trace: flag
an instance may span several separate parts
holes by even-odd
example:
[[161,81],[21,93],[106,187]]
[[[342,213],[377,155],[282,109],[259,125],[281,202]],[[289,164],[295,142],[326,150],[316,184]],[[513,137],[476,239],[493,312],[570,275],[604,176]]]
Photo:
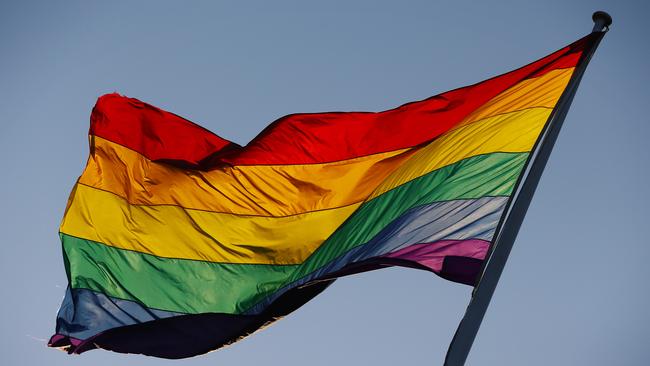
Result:
[[69,283],[49,345],[75,354],[96,348],[168,358],[183,358],[205,353],[233,342],[294,311],[329,286],[337,277],[393,265],[427,270],[451,281],[474,285],[502,217],[553,110],[577,67],[597,37],[592,34],[539,60],[506,74],[382,112],[344,112],[291,114],[272,123],[244,147],[230,142],[183,118],[140,101],[112,93],[99,98],[92,112],[89,135],[90,155],[86,167],[72,190],[60,229],[65,268]]

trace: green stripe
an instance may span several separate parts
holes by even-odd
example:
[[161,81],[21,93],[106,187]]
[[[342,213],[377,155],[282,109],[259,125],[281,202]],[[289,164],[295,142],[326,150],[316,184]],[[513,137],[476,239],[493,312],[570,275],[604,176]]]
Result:
[[489,196],[509,196],[529,154],[525,153],[493,153],[467,158],[459,162],[436,170],[400,186],[364,204],[351,215],[301,266],[294,276],[294,281],[316,270],[337,257],[352,249],[369,241],[387,225],[412,207],[436,202],[460,199],[473,199]]
[[120,249],[66,235],[61,234],[66,264],[72,288],[92,289],[113,297],[139,302],[148,307],[164,310],[188,313],[217,312],[237,314],[283,286],[314,271],[351,249],[367,242],[389,223],[412,207],[440,201],[509,195],[527,157],[528,153],[494,153],[465,159],[455,164],[442,168],[404,184],[364,204],[311,256],[301,265],[284,266],[244,264],[228,264],[179,259],[162,258],[142,253]]
[[273,292],[287,279],[290,273],[297,265],[285,266],[238,264],[222,264],[191,260],[162,258],[147,254],[115,248],[99,243],[61,234],[67,270],[71,275],[70,282],[72,288],[83,288],[101,292],[112,297],[139,302],[145,306],[162,310],[190,313],[215,312],[228,313],[238,313],[246,308],[241,302],[247,299],[256,299],[260,296]]

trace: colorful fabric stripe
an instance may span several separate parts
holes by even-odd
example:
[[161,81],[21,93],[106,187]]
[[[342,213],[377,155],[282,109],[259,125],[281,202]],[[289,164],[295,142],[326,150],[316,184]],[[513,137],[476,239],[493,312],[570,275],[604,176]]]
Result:
[[[86,338],[100,332],[114,328],[148,322],[156,320],[185,315],[185,313],[173,312],[144,307],[138,302],[108,296],[102,293],[82,288],[68,289],[60,309],[68,315],[60,318],[59,328],[65,333],[77,339]],[[444,258],[451,256],[458,256],[483,259],[489,246],[489,241],[477,239],[468,240],[443,240],[432,243],[415,244],[384,255],[383,257],[401,259],[418,263],[438,273],[442,270]]]
[[[421,202],[479,197],[486,194],[501,194],[508,191],[526,159],[528,153],[493,153],[469,158],[414,179],[359,207],[355,205],[329,210],[316,211],[301,215],[285,217],[239,217],[200,211],[184,210],[175,206],[130,206],[112,194],[78,185],[71,198],[68,211],[60,229],[65,233],[115,246],[165,257],[204,260],[216,262],[242,263],[293,264],[303,262],[337,228],[357,209],[364,225],[370,212],[378,211],[375,207],[401,207],[394,200],[411,203],[416,197]],[[101,205],[102,210],[85,210],[92,205]],[[396,216],[382,212],[383,219]],[[412,195],[418,190],[429,195]],[[295,228],[292,232],[280,229],[284,228]],[[144,232],[137,227],[147,227]]]
[[[260,216],[284,216],[339,207],[361,202],[372,194],[377,195],[402,183],[389,180],[397,169],[416,154],[427,161],[426,172],[457,162],[465,158],[495,151],[510,152],[525,152],[533,144],[551,110],[544,107],[532,107],[526,109],[503,113],[457,127],[427,146],[421,153],[422,147],[381,154],[334,163],[305,165],[228,167],[207,172],[179,170],[164,164],[155,164],[135,152],[100,138],[94,138],[94,154],[79,182],[85,185],[114,193],[131,203],[142,205],[173,205],[207,211]],[[358,193],[344,191],[343,195],[340,188],[352,186],[359,186]],[[481,135],[489,131],[491,139],[473,138]],[[517,139],[508,138],[514,130],[520,133]],[[522,129],[520,122],[523,118],[531,122]],[[381,184],[384,188],[379,193],[376,188]],[[430,157],[433,150],[437,153]]]
[[[543,75],[553,70],[574,68],[585,47],[592,39],[588,36],[579,41],[535,62],[516,70],[471,86],[457,89],[419,102],[409,103],[395,109],[379,113],[361,112],[295,114],[284,117],[274,122],[242,149],[230,144],[219,150],[216,143],[202,142],[213,138],[208,130],[194,131],[196,137],[188,141],[201,147],[189,152],[190,145],[176,135],[177,124],[182,124],[182,119],[139,101],[114,94],[101,98],[93,110],[90,134],[103,137],[139,152],[153,160],[168,161],[206,169],[224,164],[235,165],[275,165],[319,163],[344,160],[356,157],[406,148],[424,143],[442,134],[487,102],[524,80]],[[341,126],[345,126],[345,145],[331,143],[343,141]],[[415,131],[419,133],[396,134],[395,131]],[[156,131],[149,136],[142,131]],[[168,123],[175,117],[175,124]]]
[[[134,151],[98,137],[93,137],[94,154],[79,181],[85,185],[110,192],[125,199],[130,203],[140,205],[173,205],[191,209],[251,216],[288,216],[313,211],[344,206],[363,201],[373,189],[413,154],[415,149],[406,149],[331,163],[305,165],[224,167],[207,171],[177,169],[174,165],[155,163]],[[358,189],[345,195],[337,194],[342,186],[358,186]]]
[[60,232],[69,287],[57,318],[57,329],[49,344],[77,354],[96,347],[168,358],[191,357],[226,345],[293,311],[326,288],[336,277],[393,265],[426,269],[453,281],[473,285],[518,180],[545,125],[593,36],[588,36],[567,47],[519,69],[482,82],[383,112],[348,112],[293,114],[275,121],[244,147],[219,137],[185,119],[142,102],[115,94],[100,97],[91,115],[90,158],[69,199]]
[[60,312],[65,313],[66,317],[59,317],[57,326],[66,334],[76,339],[84,339],[103,331],[118,327],[152,321],[177,316],[186,315],[184,314],[143,307],[140,303],[107,296],[103,293],[85,289],[72,289],[68,287],[62,304]]
[[[157,309],[187,313],[210,312],[241,313],[296,278],[304,282],[319,277],[313,271],[332,272],[331,266],[341,267],[350,262],[384,254],[407,245],[426,240],[443,240],[473,238],[490,239],[496,226],[499,215],[506,201],[505,197],[486,198],[479,200],[450,201],[417,207],[394,221],[381,232],[374,235],[372,241],[358,243],[340,252],[323,250],[313,257],[303,267],[283,265],[228,264],[157,257],[132,251],[113,248],[100,243],[61,234],[69,272],[73,273],[71,283],[72,288],[84,288],[102,292],[113,297],[141,302]],[[167,283],[168,277],[174,277],[186,274],[184,282]],[[225,290],[220,294],[208,290],[217,285]],[[426,223],[422,221],[438,217],[438,222]],[[362,252],[350,250],[362,246]],[[456,219],[453,225],[442,225]],[[122,283],[129,283],[129,288],[122,287]],[[159,285],[166,289],[163,293],[159,289]],[[408,233],[410,241],[404,238]],[[450,218],[445,220],[441,216]]]
[[435,272],[441,272],[444,264],[444,259],[451,256],[480,259],[484,259],[489,247],[489,241],[478,239],[469,239],[467,240],[446,240],[430,243],[415,244],[385,255],[385,257],[405,260],[418,263],[430,269]]

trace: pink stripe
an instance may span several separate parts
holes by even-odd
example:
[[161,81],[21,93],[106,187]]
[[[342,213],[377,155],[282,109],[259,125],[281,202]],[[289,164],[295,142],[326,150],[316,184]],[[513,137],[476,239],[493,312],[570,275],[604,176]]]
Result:
[[442,269],[443,261],[446,256],[456,256],[467,257],[484,260],[491,242],[478,239],[470,239],[468,240],[443,240],[431,243],[427,243],[415,244],[391,253],[384,255],[382,257],[401,259],[416,262],[429,268],[435,272],[440,272]]

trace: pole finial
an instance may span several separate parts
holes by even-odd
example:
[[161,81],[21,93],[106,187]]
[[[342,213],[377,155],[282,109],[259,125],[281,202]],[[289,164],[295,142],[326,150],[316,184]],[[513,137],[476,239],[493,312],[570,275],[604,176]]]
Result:
[[612,23],[612,18],[607,12],[601,11],[597,11],[593,13],[592,18],[594,22],[594,27],[592,32],[605,32],[609,30],[609,27]]

